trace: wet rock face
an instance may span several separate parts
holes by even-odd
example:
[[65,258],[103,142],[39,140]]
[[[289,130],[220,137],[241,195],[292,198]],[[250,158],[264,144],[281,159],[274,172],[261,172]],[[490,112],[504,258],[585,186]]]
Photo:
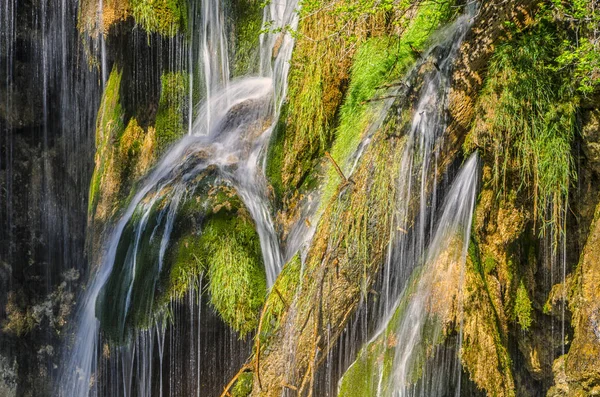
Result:
[[595,173],[600,174],[600,110],[595,109],[584,112],[583,121],[583,126],[581,134],[583,143],[582,148],[590,167]]
[[568,396],[577,395],[575,390],[582,390],[591,395],[600,392],[600,266],[597,266],[600,262],[600,207],[598,207],[594,221],[575,276],[574,294],[571,298],[570,307],[573,312],[573,325],[575,329],[574,338],[567,355],[555,363],[555,372],[564,373],[564,379],[556,378],[557,389],[566,390]]

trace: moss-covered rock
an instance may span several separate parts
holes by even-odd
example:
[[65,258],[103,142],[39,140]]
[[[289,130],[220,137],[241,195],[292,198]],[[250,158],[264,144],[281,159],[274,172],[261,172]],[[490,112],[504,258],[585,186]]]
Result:
[[257,328],[259,314],[267,296],[265,271],[263,265],[259,238],[253,221],[233,188],[217,184],[209,189],[204,197],[195,196],[193,205],[183,209],[180,216],[189,217],[196,211],[202,213],[202,222],[193,229],[188,229],[179,224],[179,238],[173,250],[173,257],[163,299],[167,301],[182,296],[191,287],[197,286],[197,281],[205,275],[210,303],[223,320],[235,330],[242,337]]
[[481,389],[485,390],[488,396],[515,396],[515,386],[511,367],[512,363],[507,346],[507,335],[501,325],[494,302],[495,288],[494,279],[487,274],[482,266],[480,253],[477,245],[473,241],[470,246],[465,275],[463,314],[462,342],[460,356],[464,367],[468,372],[472,381]]
[[188,11],[187,10],[187,1],[183,0],[129,0],[131,7],[131,12],[137,24],[141,25],[148,33],[157,33],[168,37],[173,36],[177,33],[184,32],[187,28]]
[[78,25],[80,33],[85,33],[96,39],[99,34],[107,35],[112,26],[125,21],[132,16],[136,23],[149,33],[157,33],[167,37],[171,37],[178,33],[186,32],[188,15],[187,8],[187,1],[183,0],[101,0],[84,0],[80,3]]

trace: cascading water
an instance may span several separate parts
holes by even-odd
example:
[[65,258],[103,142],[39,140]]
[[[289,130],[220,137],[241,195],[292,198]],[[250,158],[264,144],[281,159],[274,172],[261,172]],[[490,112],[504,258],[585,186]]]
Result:
[[[368,342],[354,366],[376,357],[368,377],[370,395],[406,397],[411,396],[447,396],[450,390],[454,390],[454,395],[460,396],[460,368],[456,348],[449,352],[444,349],[447,327],[460,322],[462,302],[461,294],[478,182],[478,164],[477,155],[473,154],[456,177],[443,205],[443,211],[420,265],[415,269],[412,277],[375,336]],[[341,382],[342,392],[345,386],[343,377]]]
[[434,70],[426,76],[419,100],[415,110],[402,160],[398,182],[398,204],[392,228],[392,236],[384,269],[383,290],[380,312],[380,318],[385,318],[396,301],[399,292],[403,287],[413,268],[424,254],[426,242],[433,229],[437,189],[440,178],[437,168],[438,154],[447,124],[447,97],[450,87],[453,63],[463,40],[471,24],[475,10],[472,4],[458,20],[437,35],[444,40],[430,48],[427,55],[435,58]]
[[[444,205],[444,210],[432,240],[428,247],[424,266],[419,271],[418,280],[410,297],[408,291],[414,286],[408,286],[395,307],[395,312],[400,318],[393,335],[400,342],[393,359],[388,385],[383,385],[383,379],[378,388],[379,395],[384,389],[396,396],[409,396],[416,395],[445,396],[450,383],[456,388],[455,396],[460,396],[460,371],[458,364],[450,365],[453,374],[436,368],[435,373],[427,373],[427,364],[418,360],[428,361],[427,343],[435,349],[443,337],[444,327],[451,321],[460,322],[462,303],[461,291],[464,278],[464,269],[470,237],[478,179],[478,165],[476,153],[466,163],[454,182]],[[415,386],[409,377],[417,370],[419,365],[423,365],[423,373]],[[459,360],[457,355],[454,360]]]
[[[254,220],[260,239],[268,286],[272,285],[282,265],[282,256],[271,219],[264,178],[261,167],[266,147],[286,89],[286,78],[293,42],[289,34],[280,35],[277,54],[273,53],[276,40],[265,33],[261,40],[262,77],[250,77],[228,82],[227,54],[221,10],[217,1],[209,0],[202,11],[200,40],[203,71],[205,79],[206,97],[191,128],[191,134],[185,137],[170,149],[147,177],[142,180],[124,212],[108,232],[99,267],[88,286],[77,317],[77,329],[73,347],[66,355],[66,363],[62,370],[59,391],[61,396],[84,396],[97,391],[92,380],[98,369],[99,320],[97,320],[97,306],[109,301],[112,313],[118,313],[111,319],[119,338],[130,341],[120,352],[123,362],[121,375],[112,378],[119,379],[117,389],[126,395],[130,395],[132,379],[132,358],[140,338],[151,339],[155,337],[164,349],[164,325],[135,335],[133,344],[126,328],[135,298],[134,285],[140,282],[149,293],[142,304],[147,312],[151,312],[153,292],[163,266],[165,251],[170,240],[174,218],[182,202],[191,197],[207,170],[217,169],[219,178],[234,186]],[[265,21],[272,19],[272,28],[296,27],[295,2],[285,3],[277,3],[265,8]],[[140,259],[153,244],[154,239],[159,242],[151,252],[153,265],[139,274]],[[119,265],[118,284],[108,292],[107,283],[118,261]],[[152,374],[145,374],[145,385],[136,388],[139,395],[150,395],[152,389],[149,378]],[[154,341],[144,342],[146,354],[142,358],[151,360],[148,346],[154,346]],[[219,55],[216,60],[205,57],[206,52],[216,51]],[[199,312],[195,325],[201,326]],[[189,306],[201,308],[198,302]],[[200,353],[193,359],[201,360]],[[138,364],[138,370],[147,368]]]
[[[447,97],[450,87],[454,61],[475,14],[475,5],[471,4],[454,23],[437,34],[438,38],[423,56],[423,62],[433,59],[433,68],[422,77],[424,81],[407,137],[398,180],[398,198],[386,261],[382,270],[381,293],[377,305],[376,336],[388,335],[408,350],[397,349],[395,359],[388,358],[391,368],[381,368],[372,375],[373,387],[370,391],[373,395],[391,395],[398,396],[415,395],[409,393],[409,371],[416,371],[414,364],[415,354],[421,353],[419,344],[427,319],[408,315],[407,307],[417,313],[424,308],[416,306],[429,300],[427,291],[431,284],[440,281],[431,279],[428,264],[449,247],[456,246],[461,247],[468,241],[467,237],[452,241],[437,236],[461,233],[468,235],[474,202],[466,202],[474,197],[476,185],[476,159],[471,159],[460,174],[448,196],[438,228],[434,235],[437,194],[437,187],[441,179],[437,169],[439,153],[447,126]],[[450,252],[454,262],[459,263],[453,269],[459,269],[464,260],[462,249]],[[426,391],[420,390],[421,395],[436,395],[432,385],[423,380]],[[462,218],[453,219],[451,225],[442,225],[460,208]],[[445,369],[440,369],[433,375],[443,383]],[[354,349],[348,346],[342,354],[347,358]],[[422,294],[423,298],[413,302],[411,297]],[[398,315],[399,304],[404,306],[403,315]],[[459,189],[467,189],[460,197],[456,197]],[[401,298],[407,296],[410,302],[403,302]],[[366,346],[373,345],[374,337]],[[412,78],[418,78],[414,69]],[[399,320],[398,329],[393,328]],[[341,382],[343,392],[344,378]]]

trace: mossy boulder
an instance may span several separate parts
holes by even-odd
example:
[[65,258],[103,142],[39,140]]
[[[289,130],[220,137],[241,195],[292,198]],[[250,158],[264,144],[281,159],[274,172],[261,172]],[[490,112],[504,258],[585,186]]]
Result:
[[[163,263],[160,252],[165,249],[161,238],[166,228],[165,217],[171,203],[169,188],[163,189],[160,199],[154,200],[151,208],[142,202],[125,228],[119,244],[113,269],[99,300],[98,306],[103,332],[111,339],[117,342],[124,340],[136,329],[150,327],[171,300],[181,298],[192,288],[199,288],[201,278],[211,305],[225,323],[230,325],[242,338],[257,327],[260,310],[266,298],[266,277],[263,265],[259,238],[253,221],[233,188],[217,177],[216,167],[210,167],[196,178],[199,186],[189,192],[190,196],[178,207]],[[132,268],[130,263],[135,253],[135,264]],[[138,245],[137,250],[132,244]]]
[[205,197],[183,211],[184,217],[190,217],[190,210],[194,211],[201,210],[203,215],[199,224],[193,229],[178,233],[183,235],[172,249],[173,260],[165,288],[167,292],[163,299],[169,300],[182,296],[191,287],[197,286],[197,281],[202,277],[206,277],[207,289],[211,305],[224,321],[243,337],[253,330],[257,328],[259,314],[267,296],[266,279],[259,239],[254,223],[234,189],[226,184],[216,184],[208,189]]

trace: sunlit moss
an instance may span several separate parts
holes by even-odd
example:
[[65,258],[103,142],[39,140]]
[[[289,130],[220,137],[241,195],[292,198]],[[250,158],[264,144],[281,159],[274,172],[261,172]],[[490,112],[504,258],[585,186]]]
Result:
[[120,95],[122,72],[116,65],[112,71],[106,84],[98,113],[96,129],[96,143],[95,168],[90,186],[88,210],[90,213],[95,209],[101,194],[101,185],[107,169],[110,155],[113,149],[112,145],[114,137],[121,135],[125,128],[123,111],[120,100]]
[[[339,112],[339,124],[335,132],[335,138],[331,150],[331,155],[345,170],[350,171],[348,162],[356,150],[376,115],[381,111],[382,101],[368,102],[373,99],[377,99],[377,94],[384,97],[386,91],[382,86],[400,78],[414,62],[419,51],[423,51],[432,33],[450,18],[452,14],[453,1],[441,1],[439,2],[424,2],[418,9],[415,16],[400,36],[384,36],[371,38],[362,43],[354,56],[351,68],[350,83],[346,96]],[[323,202],[327,202],[340,180],[335,170],[330,169],[327,176],[327,182],[323,196]]]

